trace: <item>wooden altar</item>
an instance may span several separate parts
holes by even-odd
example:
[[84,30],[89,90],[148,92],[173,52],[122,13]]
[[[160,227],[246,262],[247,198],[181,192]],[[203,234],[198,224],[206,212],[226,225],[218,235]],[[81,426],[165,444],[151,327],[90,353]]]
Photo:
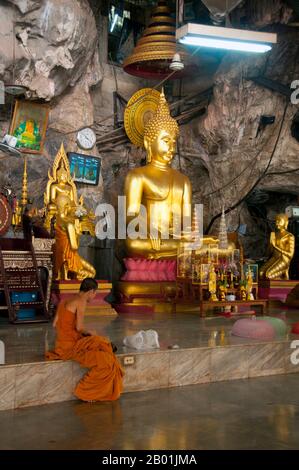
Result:
[[[52,239],[46,239],[32,238],[32,244],[34,249],[35,259],[33,259],[29,250],[23,248],[24,239],[2,238],[0,243],[3,267],[6,272],[12,272],[14,269],[17,274],[25,271],[32,272],[37,268],[39,270],[44,303],[46,311],[49,311],[50,300],[53,272],[52,251],[52,247],[55,241]],[[22,286],[18,286],[20,290]]]
[[199,312],[201,317],[206,317],[206,310],[211,310],[228,307],[231,307],[232,310],[240,306],[249,307],[260,306],[262,316],[268,312],[268,298],[259,298],[258,293],[258,283],[253,283],[252,291],[254,299],[250,300],[242,300],[237,297],[238,289],[231,287],[227,288],[227,295],[232,294],[236,296],[235,300],[213,301],[210,298],[209,288],[207,284],[196,283],[192,282],[192,278],[177,278],[176,285],[176,296],[174,302],[174,307],[173,311],[179,310],[181,306],[187,302],[199,305]]

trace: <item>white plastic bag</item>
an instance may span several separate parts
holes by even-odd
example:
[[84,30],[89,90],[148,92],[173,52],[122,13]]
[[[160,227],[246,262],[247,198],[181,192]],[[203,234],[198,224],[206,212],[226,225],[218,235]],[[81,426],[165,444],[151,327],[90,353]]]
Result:
[[158,337],[158,333],[154,330],[149,330],[145,331],[145,340],[144,340],[146,349],[147,348],[158,348],[160,347]]
[[134,335],[128,336],[124,338],[123,343],[126,346],[135,349],[139,350],[146,349],[151,349],[158,348],[160,347],[157,332],[153,330],[148,330],[146,331],[142,330],[140,331]]

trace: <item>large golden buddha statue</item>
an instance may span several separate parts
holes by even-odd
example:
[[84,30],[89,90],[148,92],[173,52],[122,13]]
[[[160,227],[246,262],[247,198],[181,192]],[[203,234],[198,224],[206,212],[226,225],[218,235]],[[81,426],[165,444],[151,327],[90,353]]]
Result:
[[[173,258],[177,256],[178,244],[181,238],[176,236],[178,222],[181,226],[183,216],[191,217],[191,201],[192,193],[190,179],[170,166],[174,154],[179,130],[177,122],[170,115],[169,108],[162,90],[156,113],[146,125],[144,135],[144,145],[147,152],[147,165],[131,170],[126,177],[125,186],[125,194],[127,202],[127,224],[129,233],[130,222],[137,217],[147,225],[146,236],[135,239],[127,238],[126,245],[128,254],[133,257],[142,257],[150,259]],[[142,211],[143,207],[147,210]]]
[[94,216],[83,206],[83,196],[78,201],[76,186],[70,175],[69,163],[62,143],[62,145],[54,161],[52,175],[49,173],[49,178],[46,191],[44,196],[46,220],[45,225],[48,230],[53,226],[55,227],[54,272],[56,280],[68,280],[70,274],[80,280],[89,277],[94,277],[96,272],[93,266],[81,257],[78,253],[80,237],[83,232],[87,232],[94,236],[94,226],[93,222]]
[[288,223],[288,216],[285,214],[278,214],[276,217],[276,232],[271,232],[270,239],[270,243],[272,251],[272,254],[270,258],[262,267],[260,271],[260,277],[268,279],[289,279],[289,267],[294,254],[295,243],[295,239],[293,235],[287,231]]

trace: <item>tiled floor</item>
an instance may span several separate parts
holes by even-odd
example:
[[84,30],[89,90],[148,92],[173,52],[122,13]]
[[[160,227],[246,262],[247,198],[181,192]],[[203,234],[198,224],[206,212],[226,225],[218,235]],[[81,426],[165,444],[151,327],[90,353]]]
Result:
[[0,449],[131,449],[172,449],[299,449],[299,374],[292,374],[235,381],[214,383],[177,388],[125,394],[116,402],[93,404],[87,404],[75,401],[17,410],[0,412]]
[[[175,344],[182,348],[209,347],[217,346],[254,344],[254,341],[235,337],[230,334],[233,323],[239,317],[229,318],[224,317],[200,319],[199,316],[192,314],[178,314],[126,315],[115,317],[104,317],[88,316],[85,323],[89,329],[95,329],[98,333],[108,337],[117,345],[119,353],[128,352],[127,348],[123,347],[123,338],[128,335],[132,335],[141,330],[153,329],[158,332],[161,350],[166,350]],[[55,333],[51,324],[41,324],[9,325],[1,319],[0,324],[0,340],[4,340],[6,351],[6,364],[19,364],[44,361],[45,351],[52,348],[54,344]],[[289,325],[293,322],[299,320],[299,311],[273,311],[269,313],[286,319]],[[292,335],[288,334],[286,338],[277,338],[277,342],[283,339],[293,339]]]

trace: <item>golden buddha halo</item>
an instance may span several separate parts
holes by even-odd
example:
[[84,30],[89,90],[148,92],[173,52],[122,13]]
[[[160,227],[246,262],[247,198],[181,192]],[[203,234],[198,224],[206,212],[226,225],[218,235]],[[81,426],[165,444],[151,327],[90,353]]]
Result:
[[149,121],[145,128],[144,134],[144,138],[147,138],[149,142],[153,142],[159,133],[162,129],[177,137],[179,133],[179,127],[175,119],[170,116],[170,112],[169,107],[162,89],[159,100],[158,106],[155,114]]
[[126,133],[133,144],[139,147],[143,147],[144,143],[144,131],[145,127],[149,121],[154,115],[157,109],[160,97],[160,93],[156,90],[149,88],[145,88],[136,92],[130,99],[127,104],[124,114],[124,124]]

